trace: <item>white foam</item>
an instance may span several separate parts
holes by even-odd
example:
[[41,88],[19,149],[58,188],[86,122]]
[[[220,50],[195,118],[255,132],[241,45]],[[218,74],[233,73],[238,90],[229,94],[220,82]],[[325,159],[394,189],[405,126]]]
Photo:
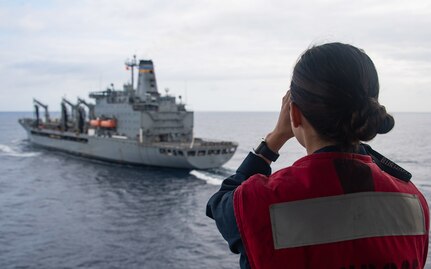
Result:
[[19,152],[10,147],[9,146],[0,144],[0,154],[16,157],[32,157],[37,156],[41,153],[33,152]]
[[204,180],[207,184],[214,185],[221,185],[223,179],[215,177],[216,176],[210,175],[207,173],[200,171],[193,170],[189,173],[199,179]]
[[13,152],[12,148],[11,148],[8,146],[0,144],[0,152],[7,153],[11,153]]

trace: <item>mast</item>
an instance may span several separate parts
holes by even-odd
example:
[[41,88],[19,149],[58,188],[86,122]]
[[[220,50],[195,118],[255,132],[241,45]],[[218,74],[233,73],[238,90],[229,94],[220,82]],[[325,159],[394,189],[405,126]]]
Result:
[[134,88],[134,67],[137,66],[136,54],[135,56],[134,54],[132,60],[127,60],[125,63],[125,64],[128,71],[130,67],[131,69],[131,85],[132,91]]

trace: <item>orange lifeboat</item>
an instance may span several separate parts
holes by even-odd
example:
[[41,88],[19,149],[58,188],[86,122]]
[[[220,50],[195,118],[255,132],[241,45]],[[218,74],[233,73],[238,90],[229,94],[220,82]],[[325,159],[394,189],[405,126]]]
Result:
[[100,124],[101,127],[108,128],[116,128],[116,120],[114,119],[110,119],[106,120],[102,120]]
[[101,121],[98,117],[97,119],[90,120],[90,126],[95,127],[100,127],[101,125]]

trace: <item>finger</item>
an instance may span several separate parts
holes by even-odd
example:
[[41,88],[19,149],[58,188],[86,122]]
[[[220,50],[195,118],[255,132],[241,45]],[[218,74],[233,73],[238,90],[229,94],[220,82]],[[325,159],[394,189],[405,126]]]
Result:
[[283,101],[290,101],[291,93],[289,89],[283,97]]
[[287,92],[287,94],[283,96],[282,100],[283,104],[287,103],[288,102],[290,98],[288,94]]
[[290,102],[291,98],[291,92],[289,89],[286,94],[286,96],[288,100],[286,100]]

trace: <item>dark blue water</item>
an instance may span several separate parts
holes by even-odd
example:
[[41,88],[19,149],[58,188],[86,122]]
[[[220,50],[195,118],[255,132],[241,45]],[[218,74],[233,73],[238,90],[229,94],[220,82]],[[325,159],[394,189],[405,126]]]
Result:
[[[209,171],[195,171],[187,172],[171,169],[121,166],[92,161],[34,147],[26,141],[25,133],[17,123],[18,118],[31,115],[31,113],[0,113],[0,268],[203,268],[238,268],[237,256],[229,252],[227,245],[217,231],[214,223],[205,216],[205,205],[210,196],[217,190],[222,179],[234,171],[251,148],[257,145],[261,137],[271,130],[277,118],[277,113],[199,113],[195,114],[195,136],[234,140],[241,144],[233,159],[222,168]],[[430,166],[431,160],[431,114],[395,113],[396,127],[391,133],[377,138],[371,144],[379,151],[413,173],[414,181],[427,197],[431,198]],[[281,157],[273,166],[274,171],[289,165],[295,160],[304,155],[305,151],[294,141],[289,141],[281,153]]]

